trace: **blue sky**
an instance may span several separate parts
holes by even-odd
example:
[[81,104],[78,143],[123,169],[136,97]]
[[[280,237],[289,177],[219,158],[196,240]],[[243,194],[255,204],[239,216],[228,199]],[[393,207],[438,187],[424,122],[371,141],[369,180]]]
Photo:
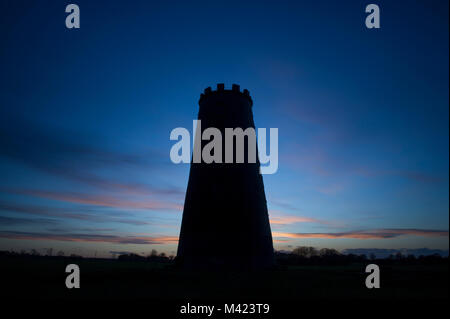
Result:
[[149,1],[77,1],[81,12],[81,29],[69,30],[64,26],[66,1],[3,1],[1,5],[0,33],[2,39],[0,85],[0,249],[41,249],[48,248],[86,255],[110,256],[111,252],[130,251],[147,254],[153,249],[175,254],[189,169],[187,164],[174,165],[170,160],[170,131],[177,126],[190,129],[198,111],[198,98],[203,89],[216,83],[239,84],[251,92],[256,127],[279,127],[279,168],[276,174],[263,176],[276,249],[288,249],[300,245],[335,248],[448,248],[449,200],[449,87],[448,1],[378,1],[381,11],[381,30],[367,29],[364,24],[366,2],[304,1],[187,2]]

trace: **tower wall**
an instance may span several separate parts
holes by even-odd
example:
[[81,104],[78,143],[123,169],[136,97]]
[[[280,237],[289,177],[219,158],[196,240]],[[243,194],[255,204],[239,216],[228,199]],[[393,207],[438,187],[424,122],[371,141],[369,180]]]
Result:
[[[179,261],[184,267],[191,268],[208,267],[212,266],[234,268],[265,268],[273,265],[273,247],[262,175],[259,172],[259,159],[254,163],[249,163],[246,154],[244,163],[224,163],[225,155],[225,128],[255,128],[252,110],[253,102],[247,90],[240,92],[239,86],[233,85],[232,90],[225,90],[223,84],[218,84],[216,92],[207,87],[200,98],[198,118],[201,122],[201,132],[210,127],[218,128],[222,134],[222,163],[191,163],[189,178],[184,207],[177,257]],[[246,137],[245,154],[248,150],[248,142]],[[201,141],[202,148],[210,141]],[[236,143],[234,143],[233,153],[236,154]]]

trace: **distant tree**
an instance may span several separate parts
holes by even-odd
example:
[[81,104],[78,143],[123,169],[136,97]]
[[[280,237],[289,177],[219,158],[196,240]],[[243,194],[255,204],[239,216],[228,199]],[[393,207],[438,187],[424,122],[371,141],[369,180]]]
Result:
[[403,258],[403,256],[401,252],[397,252],[395,255],[395,259],[398,260],[402,260]]
[[58,250],[57,256],[62,257],[66,254],[61,250],[59,252]]
[[35,249],[31,249],[31,255],[34,256],[40,256],[40,253]]
[[336,256],[340,255],[340,254],[336,249],[322,248],[319,252],[319,256],[323,257],[327,257]]
[[300,257],[310,258],[318,255],[318,251],[313,247],[300,246],[296,248],[291,252],[295,255],[302,256]]
[[166,258],[166,255],[164,252],[160,253],[159,257],[160,256],[162,258]]
[[134,253],[131,253],[127,254],[122,254],[118,256],[118,260],[131,261],[138,261],[145,260],[145,257],[139,255]]
[[150,256],[152,257],[156,257],[158,254],[157,250],[153,249],[152,250]]

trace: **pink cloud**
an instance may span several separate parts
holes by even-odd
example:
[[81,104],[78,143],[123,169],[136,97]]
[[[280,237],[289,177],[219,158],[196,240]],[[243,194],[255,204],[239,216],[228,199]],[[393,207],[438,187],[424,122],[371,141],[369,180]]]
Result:
[[335,223],[319,219],[309,217],[293,215],[284,214],[283,212],[276,210],[270,210],[269,212],[270,220],[270,224],[273,225],[286,225],[298,223],[313,223],[327,225],[332,225]]
[[298,233],[276,232],[272,233],[273,237],[298,239],[299,238],[323,238],[332,239],[341,238],[364,239],[385,239],[394,238],[405,235],[415,236],[434,237],[443,237],[448,236],[448,231],[442,230],[433,230],[411,229],[376,229],[374,230],[333,233]]
[[53,234],[41,233],[19,232],[0,232],[0,238],[24,240],[48,240],[55,241],[78,242],[97,242],[102,243],[125,244],[176,244],[178,241],[178,236],[158,236],[154,237],[150,236],[123,236],[109,235],[87,234]]
[[[284,225],[298,223],[311,223],[328,224],[328,222],[313,218],[300,216],[283,214],[282,212],[275,210],[270,210],[270,224],[275,225]],[[274,215],[276,216],[271,216]]]
[[17,193],[55,200],[75,203],[109,207],[120,208],[138,209],[159,210],[170,210],[181,211],[184,207],[180,204],[167,201],[163,201],[151,199],[139,199],[133,200],[120,198],[119,196],[98,195],[94,195],[72,192],[58,192],[34,190],[22,190],[15,193]]

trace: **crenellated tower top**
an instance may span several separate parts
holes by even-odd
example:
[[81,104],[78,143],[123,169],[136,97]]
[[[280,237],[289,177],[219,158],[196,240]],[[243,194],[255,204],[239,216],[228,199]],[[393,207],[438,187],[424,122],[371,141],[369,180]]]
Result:
[[217,88],[214,92],[211,87],[207,87],[204,91],[200,96],[199,104],[202,100],[203,99],[209,96],[224,94],[239,94],[249,100],[250,106],[254,105],[249,92],[246,88],[241,93],[240,88],[240,86],[236,84],[232,84],[232,88],[227,90],[226,88],[225,90],[225,86],[223,83],[219,83],[218,85],[217,83]]

